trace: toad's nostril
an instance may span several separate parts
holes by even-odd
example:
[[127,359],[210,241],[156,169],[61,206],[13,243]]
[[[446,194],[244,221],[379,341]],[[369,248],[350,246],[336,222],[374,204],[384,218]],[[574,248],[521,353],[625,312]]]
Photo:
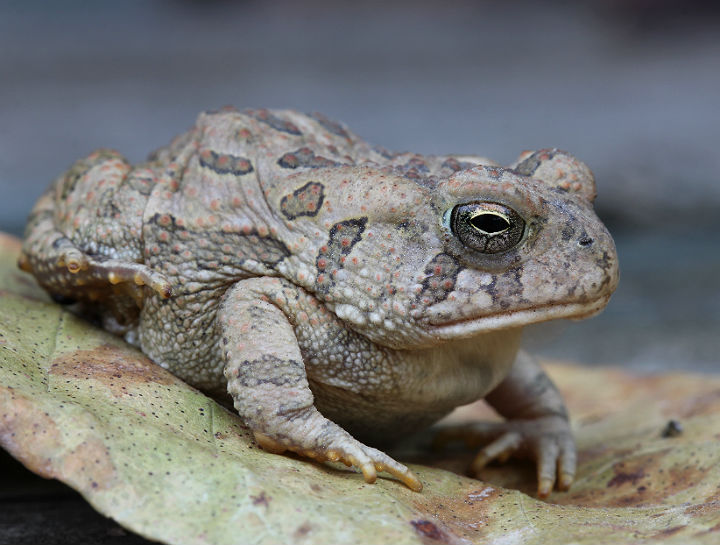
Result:
[[594,240],[594,239],[588,236],[583,236],[578,240],[578,244],[581,246],[588,246],[593,244]]

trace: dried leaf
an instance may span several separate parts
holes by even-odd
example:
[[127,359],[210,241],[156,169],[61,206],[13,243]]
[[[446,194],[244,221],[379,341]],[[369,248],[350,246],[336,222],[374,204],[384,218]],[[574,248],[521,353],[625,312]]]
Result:
[[[256,446],[239,418],[155,365],[137,351],[51,303],[28,276],[15,270],[19,242],[0,234],[0,444],[34,473],[63,481],[80,492],[99,511],[140,535],[169,544],[294,543],[334,544],[475,543],[715,543],[720,539],[719,454],[720,379],[676,374],[650,378],[634,377],[620,371],[553,365],[549,370],[567,397],[581,450],[577,483],[569,493],[555,493],[547,504],[503,485],[531,492],[535,486],[532,466],[514,462],[485,469],[482,482],[437,468],[413,466],[426,488],[418,494],[387,478],[367,486],[360,475],[341,467],[265,453]],[[418,455],[434,465],[462,472],[471,454],[454,453]],[[456,412],[454,419],[488,414],[478,403]]]

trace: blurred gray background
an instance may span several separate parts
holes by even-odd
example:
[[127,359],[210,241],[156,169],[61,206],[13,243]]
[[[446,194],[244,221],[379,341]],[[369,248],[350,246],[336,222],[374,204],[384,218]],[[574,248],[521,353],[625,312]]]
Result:
[[217,1],[125,0],[118,2],[17,0],[0,2],[0,229],[20,235],[28,211],[45,186],[76,159],[101,146],[114,147],[136,161],[192,124],[198,111],[233,104],[241,108],[264,106],[323,112],[348,123],[362,137],[388,148],[426,153],[478,153],[507,163],[522,150],[553,146],[567,149],[586,161],[595,172],[599,188],[598,211],[616,237],[623,271],[620,287],[603,316],[579,324],[545,324],[528,332],[528,344],[542,355],[596,364],[615,364],[640,370],[689,369],[710,372],[720,370],[720,152],[720,12],[713,3],[672,0],[509,2],[440,0],[374,1]]

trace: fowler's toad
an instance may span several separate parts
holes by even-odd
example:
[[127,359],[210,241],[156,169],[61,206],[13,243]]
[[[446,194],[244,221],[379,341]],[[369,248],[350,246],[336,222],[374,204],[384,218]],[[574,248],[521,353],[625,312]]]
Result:
[[[77,162],[42,195],[30,218],[20,263],[60,302],[72,302],[190,384],[216,395],[231,395],[236,409],[263,448],[275,452],[290,450],[318,460],[342,461],[358,467],[370,483],[379,471],[389,472],[417,491],[422,484],[405,466],[359,441],[381,444],[432,424],[457,406],[485,397],[508,421],[501,429],[493,428],[475,466],[518,449],[536,456],[541,496],[547,495],[556,481],[561,490],[570,486],[575,470],[575,450],[562,400],[540,367],[518,347],[522,325],[550,319],[591,315],[605,306],[618,281],[614,242],[591,208],[596,189],[589,168],[568,154],[551,148],[524,155],[507,169],[476,157],[400,155],[367,144],[342,125],[316,114],[306,115],[291,111],[225,110],[201,114],[195,127],[135,167],[114,151],[101,150]],[[466,432],[489,436],[486,429]]]

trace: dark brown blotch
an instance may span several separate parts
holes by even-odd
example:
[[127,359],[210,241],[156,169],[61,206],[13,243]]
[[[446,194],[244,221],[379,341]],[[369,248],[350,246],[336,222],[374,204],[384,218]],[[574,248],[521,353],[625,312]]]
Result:
[[253,172],[254,168],[250,160],[244,157],[227,154],[218,153],[212,150],[206,149],[199,154],[199,163],[201,167],[207,168],[219,174],[228,174],[240,176]]
[[321,113],[317,112],[314,112],[307,115],[319,123],[324,128],[331,133],[346,139],[350,140],[351,138],[349,133],[344,126],[340,123],[327,117]]
[[536,151],[519,163],[513,170],[517,173],[526,176],[532,176],[536,171],[540,165],[542,163],[553,158],[558,150],[551,149],[542,149],[537,151]]
[[277,116],[266,109],[260,109],[258,110],[247,110],[246,113],[250,116],[267,125],[276,130],[293,135],[300,135],[302,134],[298,127],[294,124]]
[[128,178],[127,183],[128,187],[133,190],[144,196],[149,196],[154,188],[156,183],[155,179],[150,172],[145,170],[141,171],[136,171]]
[[442,168],[446,168],[456,172],[472,168],[477,165],[470,162],[460,161],[456,158],[450,157],[443,162],[441,166]]
[[393,170],[398,174],[409,179],[416,181],[422,179],[430,174],[430,170],[424,159],[420,156],[416,156],[409,159],[404,165],[396,165]]
[[292,152],[285,153],[276,163],[283,168],[291,169],[302,168],[320,168],[334,166],[338,166],[337,162],[315,154],[309,147],[304,147]]
[[334,283],[333,278],[335,272],[344,267],[344,258],[351,252],[353,248],[361,239],[367,223],[368,217],[350,219],[337,223],[331,228],[329,239],[326,245],[321,248],[316,258],[316,265],[318,272],[316,279],[316,288],[320,291],[326,292]]
[[445,300],[448,296],[455,288],[457,276],[462,268],[455,258],[448,254],[444,253],[439,253],[428,264],[424,270],[426,276],[422,284],[423,288],[419,294],[419,298],[423,303],[431,305]]
[[503,274],[493,275],[491,283],[483,289],[492,297],[494,305],[498,306],[502,309],[506,309],[514,304],[527,302],[527,299],[523,297],[522,275],[523,269],[521,265],[507,270]]
[[293,220],[298,217],[303,216],[315,216],[319,211],[324,201],[324,185],[318,182],[312,181],[295,190],[292,194],[285,195],[280,202],[280,209],[282,214],[289,220]]

